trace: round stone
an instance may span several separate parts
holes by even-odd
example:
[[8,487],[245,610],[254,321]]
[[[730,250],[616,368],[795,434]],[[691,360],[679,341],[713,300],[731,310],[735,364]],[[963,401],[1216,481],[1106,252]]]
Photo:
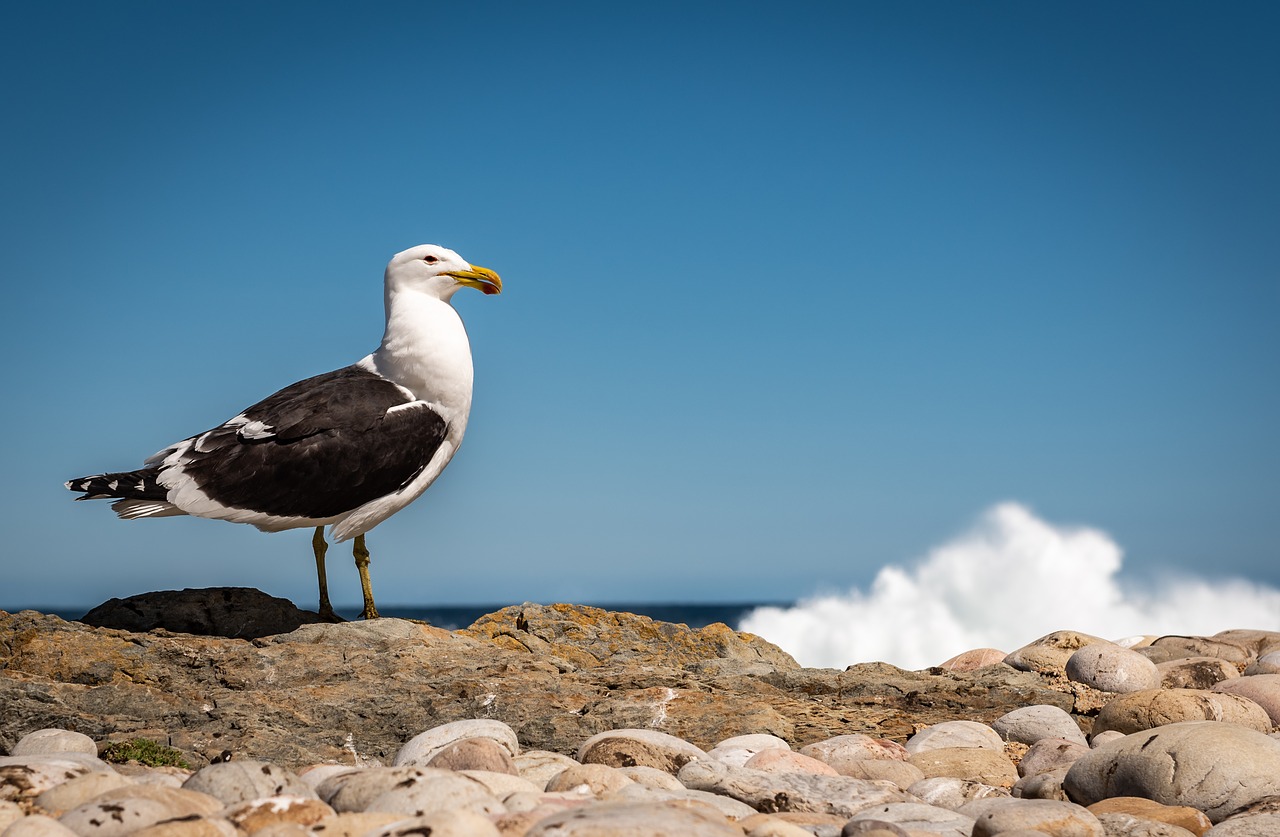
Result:
[[450,809],[398,821],[366,833],[368,837],[422,837],[426,835],[433,837],[501,837],[501,833],[490,818],[479,813],[464,809]]
[[927,727],[909,738],[906,744],[906,751],[910,756],[930,750],[961,748],[981,748],[1003,753],[1003,742],[1000,737],[991,727],[977,722],[967,721],[949,721]]
[[182,784],[184,789],[204,793],[217,798],[227,805],[266,797],[287,795],[316,798],[316,792],[293,772],[267,762],[252,760],[238,760],[208,765],[195,773]]
[[1023,756],[1018,766],[1018,773],[1024,777],[1031,776],[1070,766],[1074,761],[1090,750],[1087,744],[1061,739],[1047,739],[1036,742]]
[[1157,688],[1161,685],[1161,675],[1155,664],[1148,658],[1134,651],[1110,643],[1086,646],[1073,653],[1066,663],[1065,672],[1069,679],[1106,692],[1127,693]]
[[368,812],[381,812],[402,814],[411,817],[418,817],[445,811],[464,808],[477,813],[490,814],[506,814],[506,809],[483,783],[466,775],[449,771],[432,771],[430,775],[409,777],[373,799],[365,809]]
[[287,796],[274,796],[243,802],[228,806],[221,815],[245,833],[252,834],[272,825],[283,823],[293,823],[309,827],[336,813],[330,806],[313,797]]
[[620,729],[603,732],[593,736],[582,744],[576,756],[581,763],[597,763],[615,767],[643,765],[657,768],[675,774],[688,762],[709,757],[703,750],[677,737],[653,730],[637,729]]
[[971,780],[960,779],[953,777],[933,777],[919,780],[906,788],[907,792],[929,804],[955,810],[977,799],[996,798],[1008,799],[1010,795],[1009,790]]
[[1208,817],[1198,810],[1187,806],[1169,806],[1143,797],[1121,796],[1101,800],[1088,806],[1092,812],[1099,816],[1110,813],[1121,813],[1182,828],[1200,836],[1213,826]]
[[1280,794],[1280,743],[1262,733],[1233,724],[1210,721],[1174,723],[1130,735],[1097,748],[1077,760],[1069,770],[1064,785],[1072,799],[1087,805],[1115,796],[1139,796],[1169,805],[1185,805],[1201,810],[1215,823],[1232,813],[1263,798]]
[[833,737],[809,744],[801,748],[799,752],[827,763],[839,771],[844,763],[873,759],[880,760],[906,761],[910,754],[902,744],[886,739],[878,739],[864,734],[847,734]]
[[562,754],[543,750],[533,750],[524,752],[514,758],[513,763],[521,777],[528,780],[538,787],[545,787],[546,783],[553,777],[569,767],[575,766],[579,763],[570,757]]
[[1106,837],[1105,829],[1095,815],[1082,806],[1069,802],[1053,800],[1034,799],[1019,801],[1015,804],[999,806],[977,817],[972,832],[972,837],[993,837],[1022,829],[1042,832],[1060,837]]
[[603,837],[607,835],[648,835],[667,834],[685,837],[741,837],[743,831],[721,815],[711,813],[701,808],[685,807],[679,803],[615,802],[585,806],[553,815],[538,822],[526,833],[526,837]]
[[1005,740],[1031,745],[1042,739],[1049,738],[1064,739],[1082,744],[1087,744],[1085,736],[1072,716],[1057,706],[1041,704],[1018,708],[998,718],[992,723],[992,727],[999,736]]
[[1223,681],[1213,686],[1212,691],[1245,697],[1262,707],[1273,725],[1280,724],[1280,674],[1258,674]]
[[593,763],[591,764],[577,764],[566,769],[546,783],[546,792],[586,792],[598,798],[632,784],[636,781],[621,772],[618,768]]
[[991,648],[980,648],[962,652],[937,666],[945,671],[958,672],[966,672],[1002,663],[1007,655],[1006,652]]
[[1225,680],[1239,678],[1240,672],[1230,661],[1209,657],[1192,657],[1171,660],[1157,664],[1157,668],[1161,675],[1161,688],[1209,689]]
[[970,837],[975,822],[973,818],[949,809],[922,803],[900,802],[875,806],[855,814],[851,821],[870,820],[892,823],[908,831],[922,831],[941,837]]
[[946,776],[971,780],[1002,787],[1010,787],[1018,780],[1017,772],[1012,762],[1002,753],[983,748],[964,747],[929,750],[912,755],[910,762],[924,773],[925,777]]
[[882,759],[865,759],[857,761],[841,762],[840,775],[857,779],[892,782],[904,790],[919,781],[925,778],[923,771],[908,762]]
[[135,784],[114,789],[98,795],[91,801],[66,811],[59,817],[59,821],[83,837],[121,837],[164,821],[190,817],[202,817],[218,814],[223,806],[220,800],[200,792],[156,786]]
[[4,831],[5,837],[77,837],[77,833],[69,828],[58,820],[44,815],[36,814],[20,818],[7,827]]
[[1103,706],[1094,722],[1093,730],[1095,735],[1106,730],[1114,730],[1128,734],[1173,723],[1207,720],[1219,721],[1243,726],[1263,732],[1269,732],[1273,726],[1265,710],[1253,701],[1238,695],[1201,690],[1181,689],[1151,689],[1118,696]]
[[1044,674],[1064,674],[1067,661],[1076,651],[1085,646],[1106,643],[1107,641],[1097,637],[1073,631],[1057,631],[1036,640],[1006,656],[1004,662],[1016,669]]
[[759,752],[745,763],[743,767],[770,772],[803,772],[824,775],[840,775],[834,768],[824,762],[806,755],[788,750],[772,749]]
[[506,724],[492,719],[474,719],[447,723],[422,732],[403,745],[394,759],[393,766],[419,765],[424,766],[439,752],[455,742],[469,738],[489,738],[503,746],[513,758],[520,753],[520,749],[515,732]]
[[49,755],[64,753],[81,753],[96,757],[98,753],[96,745],[92,738],[81,733],[57,728],[46,728],[26,734],[15,744],[10,752],[10,756]]
[[427,762],[427,766],[451,770],[480,770],[516,775],[518,771],[509,750],[502,744],[490,738],[465,738],[451,743],[434,754]]
[[130,779],[114,772],[96,771],[79,776],[56,785],[43,792],[36,798],[36,802],[45,812],[56,815],[89,802],[101,794],[133,783]]

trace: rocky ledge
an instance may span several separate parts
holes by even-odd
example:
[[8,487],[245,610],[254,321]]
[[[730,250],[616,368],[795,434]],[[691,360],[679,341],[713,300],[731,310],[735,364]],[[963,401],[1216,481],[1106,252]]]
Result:
[[[841,670],[805,668],[761,638],[714,624],[700,630],[587,607],[528,604],[506,608],[454,633],[404,619],[323,625],[292,612],[273,615],[257,591],[190,591],[114,605],[92,619],[101,628],[30,611],[0,614],[0,753],[0,830],[4,837],[75,834],[114,837],[146,831],[147,837],[378,835],[895,835],[1079,835],[1153,837],[1276,835],[1280,830],[1280,634],[1239,629],[1208,637],[1150,637],[1122,645],[1067,630],[1048,635],[1010,653],[978,648],[932,669],[913,672],[870,661]],[[106,763],[112,745],[141,739],[172,747],[183,768]]]

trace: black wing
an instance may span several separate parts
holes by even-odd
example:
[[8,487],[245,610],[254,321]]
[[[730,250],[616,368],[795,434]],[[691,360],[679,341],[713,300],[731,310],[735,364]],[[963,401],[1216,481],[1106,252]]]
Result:
[[[196,437],[183,457],[183,471],[212,499],[226,506],[277,515],[325,518],[341,514],[402,488],[422,472],[447,435],[447,421],[422,402],[414,402],[395,384],[359,367],[352,366],[295,383],[243,411],[248,423],[229,423]],[[388,413],[389,408],[414,404]]]

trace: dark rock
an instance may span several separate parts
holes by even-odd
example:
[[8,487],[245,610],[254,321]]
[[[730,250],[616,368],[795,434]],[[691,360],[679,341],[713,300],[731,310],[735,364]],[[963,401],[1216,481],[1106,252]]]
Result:
[[252,639],[295,631],[299,626],[322,621],[317,614],[301,610],[288,600],[271,596],[253,588],[220,587],[146,593],[121,599],[113,598],[89,611],[79,621],[92,626],[139,632],[161,629],[177,633],[245,639]]

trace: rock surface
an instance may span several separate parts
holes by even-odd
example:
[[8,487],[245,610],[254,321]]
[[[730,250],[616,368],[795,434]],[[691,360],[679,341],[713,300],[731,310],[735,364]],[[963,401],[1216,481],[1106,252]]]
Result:
[[168,743],[199,767],[225,752],[290,767],[312,763],[389,764],[408,738],[447,721],[500,720],[515,730],[525,748],[572,754],[591,735],[625,727],[667,732],[704,749],[731,736],[766,733],[787,740],[794,748],[851,732],[904,741],[918,726],[962,718],[987,721],[1032,702],[1073,709],[1074,697],[1033,674],[996,666],[965,673],[909,672],[876,662],[844,670],[803,669],[779,649],[757,637],[714,625],[698,631],[637,616],[578,606],[525,604],[482,617],[470,630],[452,632],[405,620],[305,625],[293,632],[247,640],[152,631],[145,633],[95,628],[30,611],[0,616],[0,751],[8,751],[27,733],[44,728],[72,729],[100,742],[141,737]]
[[[1273,728],[1280,678],[1267,668],[1280,653],[1280,633],[1240,630],[1207,637],[1142,637],[1113,643],[1062,630],[1007,655],[1010,663],[909,672],[881,663],[856,664],[843,671],[804,669],[767,641],[716,624],[700,630],[592,608],[525,604],[485,616],[467,630],[450,632],[407,620],[307,625],[251,639],[85,626],[32,612],[0,615],[0,753],[1,837],[379,837],[588,834],[601,837],[674,833],[748,837],[1062,835],[1129,837],[1280,834],[1280,742]],[[178,613],[200,592],[211,598],[201,630],[232,633],[268,617],[251,612],[257,591],[216,590],[173,593]],[[183,766],[108,765],[127,751],[140,758],[181,756]],[[1169,687],[1187,682],[1210,684],[1212,691]],[[155,594],[146,607],[165,612],[164,596]],[[1094,728],[1091,751],[1079,731]]]

